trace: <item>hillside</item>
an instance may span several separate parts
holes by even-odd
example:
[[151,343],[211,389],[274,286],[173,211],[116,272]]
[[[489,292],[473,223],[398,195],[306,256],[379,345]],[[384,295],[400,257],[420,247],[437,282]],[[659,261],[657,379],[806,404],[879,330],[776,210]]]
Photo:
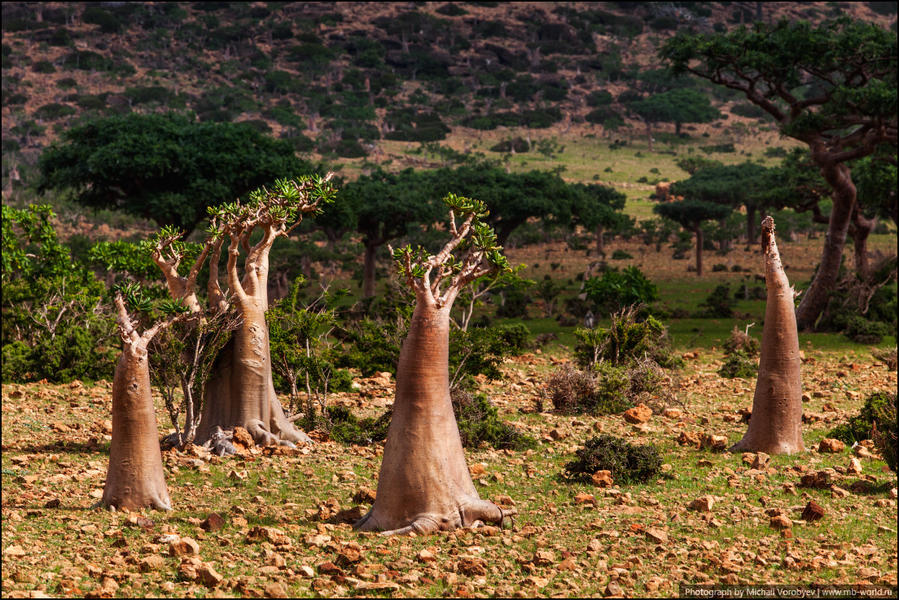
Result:
[[[685,127],[685,134],[717,138],[730,128],[778,139],[757,109],[726,90],[706,88],[695,82],[675,82],[659,73],[655,50],[659,42],[681,28],[722,31],[752,20],[805,19],[816,21],[842,13],[895,28],[896,14],[893,3],[618,2],[600,3],[471,2],[351,3],[120,3],[3,3],[2,116],[4,188],[35,160],[41,149],[83,116],[175,110],[193,110],[201,120],[246,121],[261,130],[292,141],[297,152],[333,163],[346,163],[350,172],[379,163],[392,168],[430,164],[405,152],[421,143],[442,142],[457,150],[516,154],[515,137],[522,137],[517,153],[530,151],[538,140],[576,141],[586,136],[640,138],[644,128],[626,108],[629,101],[684,84],[705,89],[722,116],[712,123]],[[595,172],[573,170],[565,178],[596,179]],[[674,124],[658,125],[659,132],[674,131]],[[549,146],[544,153],[549,159],[558,147]]]

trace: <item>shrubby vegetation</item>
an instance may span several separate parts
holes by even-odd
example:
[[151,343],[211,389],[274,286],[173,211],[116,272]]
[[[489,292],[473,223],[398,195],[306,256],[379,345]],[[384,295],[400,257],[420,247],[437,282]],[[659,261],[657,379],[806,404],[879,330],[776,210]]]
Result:
[[576,453],[578,458],[566,464],[564,475],[568,480],[590,482],[593,474],[601,470],[610,470],[613,481],[622,484],[647,483],[661,475],[662,458],[658,450],[654,445],[634,445],[611,435],[601,435],[588,440]]

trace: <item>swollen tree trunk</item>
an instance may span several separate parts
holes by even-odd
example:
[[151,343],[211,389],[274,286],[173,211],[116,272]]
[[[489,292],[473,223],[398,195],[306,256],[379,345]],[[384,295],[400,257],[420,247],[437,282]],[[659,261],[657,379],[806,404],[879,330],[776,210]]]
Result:
[[171,511],[171,503],[165,482],[155,411],[151,391],[147,346],[154,335],[165,323],[154,327],[141,336],[136,333],[119,297],[119,325],[124,345],[114,373],[112,419],[113,428],[109,464],[103,494],[99,505],[130,510],[149,508]]
[[833,204],[820,262],[816,273],[808,289],[804,292],[802,301],[796,310],[797,327],[801,330],[811,330],[827,304],[831,290],[835,289],[846,238],[856,200],[856,188],[852,181],[849,168],[843,163],[822,167],[822,173],[833,190]]
[[[450,314],[454,300],[465,286],[509,263],[497,258],[501,250],[491,229],[486,233],[474,219],[486,209],[482,202],[450,195],[443,199],[450,208],[449,232],[454,236],[437,255],[414,259],[411,247],[393,253],[416,296],[416,304],[398,362],[396,394],[379,476],[376,499],[370,511],[355,524],[354,528],[365,531],[381,530],[388,534],[427,533],[493,522],[502,523],[505,517],[515,513],[515,509],[502,509],[489,501],[481,500],[471,480],[451,402],[448,369]],[[480,234],[472,238],[458,263],[451,254],[471,232],[476,224]],[[456,210],[461,211],[464,221],[457,229]],[[448,281],[450,286],[441,290],[441,284]]]
[[397,370],[396,396],[379,476],[376,499],[372,508],[354,527],[363,531],[382,530],[389,534],[424,533],[471,526],[478,521],[501,522],[505,512],[494,504],[480,499],[469,474],[451,402],[448,373],[449,322],[450,305],[436,308],[434,303],[418,299],[401,352]]
[[753,402],[752,414],[747,431],[742,440],[732,447],[731,451],[743,451],[764,452],[770,454],[790,454],[804,450],[801,432],[802,411],[799,343],[793,302],[794,293],[783,270],[774,235],[774,223],[772,217],[766,217],[762,223],[762,239],[765,261],[767,299],[757,382]]

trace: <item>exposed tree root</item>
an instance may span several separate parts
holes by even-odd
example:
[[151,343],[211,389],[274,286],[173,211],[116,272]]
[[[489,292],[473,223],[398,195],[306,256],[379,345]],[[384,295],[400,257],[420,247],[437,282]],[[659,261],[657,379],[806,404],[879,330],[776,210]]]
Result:
[[384,530],[371,510],[352,526],[357,531],[380,531],[383,536],[416,534],[424,535],[439,531],[448,531],[462,527],[474,528],[482,526],[486,523],[496,523],[503,527],[506,518],[511,518],[518,513],[515,508],[502,508],[489,501],[477,499],[460,505],[456,511],[442,515],[431,513],[417,515],[409,525],[394,529]]

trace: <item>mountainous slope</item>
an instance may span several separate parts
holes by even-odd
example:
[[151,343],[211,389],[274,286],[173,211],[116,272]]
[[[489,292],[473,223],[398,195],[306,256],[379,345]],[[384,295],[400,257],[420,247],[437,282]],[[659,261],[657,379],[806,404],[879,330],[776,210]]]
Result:
[[2,94],[4,179],[13,164],[32,164],[42,148],[83,116],[190,109],[202,120],[245,121],[262,130],[292,141],[297,151],[334,161],[365,158],[385,140],[427,142],[443,140],[448,132],[515,127],[524,131],[589,123],[606,130],[640,123],[626,110],[629,101],[686,84],[709,92],[716,106],[735,119],[757,119],[763,115],[737,96],[693,82],[675,82],[659,73],[655,52],[658,42],[681,28],[721,31],[752,20],[803,19],[817,21],[843,13],[895,28],[896,16],[894,3],[630,2],[588,3],[497,2],[317,3],[261,2],[133,3],[8,3],[3,4]]

